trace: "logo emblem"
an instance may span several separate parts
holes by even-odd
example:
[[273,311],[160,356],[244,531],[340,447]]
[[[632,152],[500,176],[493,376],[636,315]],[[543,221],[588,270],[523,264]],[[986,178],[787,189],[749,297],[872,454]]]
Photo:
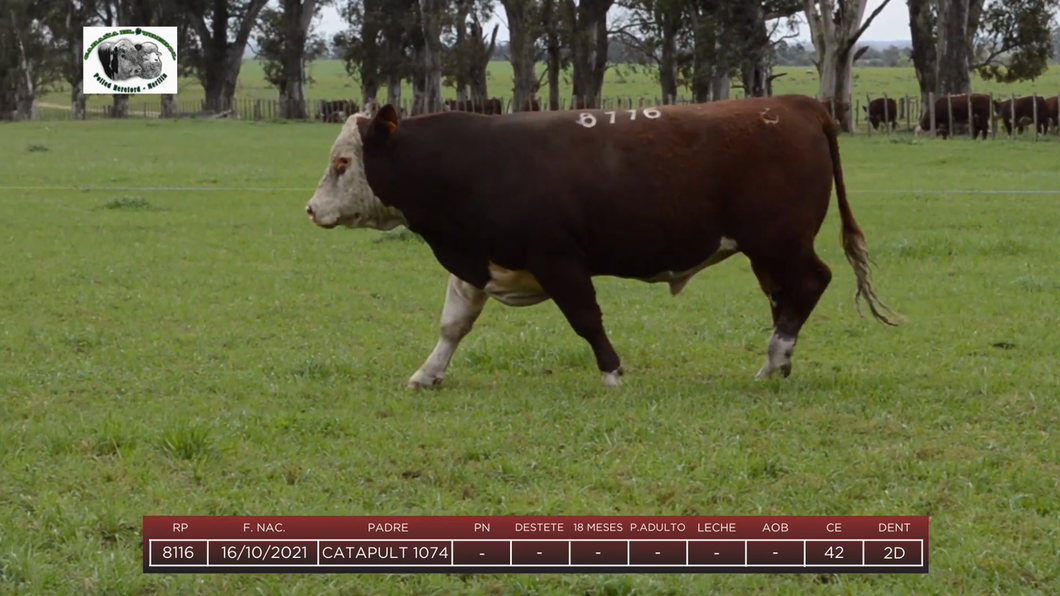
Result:
[[123,27],[84,27],[83,38],[88,44],[84,55],[83,88],[85,94],[174,94],[178,93],[177,66],[176,27],[131,28]]

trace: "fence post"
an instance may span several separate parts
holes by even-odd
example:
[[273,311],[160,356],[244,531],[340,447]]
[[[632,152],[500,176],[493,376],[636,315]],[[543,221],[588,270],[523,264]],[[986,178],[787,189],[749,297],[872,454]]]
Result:
[[[967,109],[970,133],[972,140],[977,139],[977,131],[974,122],[975,120],[973,110],[972,94],[970,91],[967,95]],[[985,139],[985,131],[984,133],[984,141]]]
[[1009,129],[1010,131],[1010,137],[1013,141],[1015,138],[1016,125],[1015,112],[1015,100],[1016,98],[1014,92],[1011,95],[1010,107],[1011,125]]
[[905,114],[906,123],[907,127],[907,132],[910,128],[910,113],[912,107],[910,103],[910,98],[907,93],[904,97],[903,110]]
[[885,91],[883,94],[884,114],[884,125],[886,129],[885,133],[889,136],[891,133],[891,128],[889,106],[889,99],[888,95]]
[[1032,95],[1033,100],[1032,109],[1034,129],[1034,141],[1037,142],[1038,140],[1038,116],[1037,101],[1038,97],[1035,91]]
[[[866,108],[864,111],[866,115],[866,124],[867,134],[871,137],[873,129],[871,115],[871,103],[872,101],[870,93],[866,93]],[[855,112],[854,116],[855,128],[860,127],[860,114],[861,110],[858,110],[857,101],[855,101]]]
[[994,97],[992,91],[989,95],[989,100],[990,104],[989,111],[989,120],[990,126],[991,140],[996,140],[997,130],[996,119],[996,115],[994,111]]
[[936,102],[933,92],[929,92],[929,105],[928,107],[930,119],[931,136],[933,137],[937,135],[936,128],[937,124],[936,120],[937,116],[935,106]]
[[947,139],[953,137],[955,133],[953,124],[952,98],[953,96],[948,94],[947,97],[948,126],[947,133],[944,139]]

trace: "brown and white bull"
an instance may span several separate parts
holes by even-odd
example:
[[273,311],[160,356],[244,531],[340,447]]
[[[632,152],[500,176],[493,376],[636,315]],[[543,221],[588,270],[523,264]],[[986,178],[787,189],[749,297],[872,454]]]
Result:
[[881,97],[873,99],[866,105],[862,106],[863,111],[874,130],[879,130],[880,124],[889,125],[893,131],[898,127],[898,120],[904,112],[904,101],[899,102],[892,98],[885,98]]
[[[957,129],[971,127],[973,141],[980,136],[985,140],[989,131],[991,107],[990,96],[986,94],[974,93],[939,97],[935,99],[935,135],[941,134],[945,140],[951,135],[956,134]],[[931,112],[925,108],[914,132],[914,137],[931,129]],[[951,119],[954,131],[949,130]]]
[[1039,134],[1046,134],[1049,126],[1049,108],[1046,98],[1039,96],[1027,96],[1013,99],[994,101],[994,120],[1002,120],[1007,134],[1011,136],[1014,122],[1018,133],[1023,134],[1027,124],[1034,126],[1036,120]]
[[423,115],[400,121],[392,105],[384,106],[374,118],[352,115],[334,143],[326,170],[306,208],[307,215],[317,226],[388,229],[403,225],[422,236],[450,277],[436,347],[407,383],[411,389],[439,384],[459,343],[473,327],[489,297],[509,306],[529,306],[553,299],[575,332],[590,344],[605,385],[619,385],[623,367],[606,334],[592,278],[606,275],[667,284],[674,296],[699,272],[740,252],[746,255],[770,304],[774,328],[758,378],[790,375],[792,354],[799,332],[832,279],[830,268],[815,254],[814,239],[827,213],[835,179],[843,250],[856,275],[857,299],[865,299],[875,319],[894,325],[870,284],[867,245],[846,197],[834,123],[817,100],[804,96],[781,96],[642,109],[524,112],[494,117],[458,112]]

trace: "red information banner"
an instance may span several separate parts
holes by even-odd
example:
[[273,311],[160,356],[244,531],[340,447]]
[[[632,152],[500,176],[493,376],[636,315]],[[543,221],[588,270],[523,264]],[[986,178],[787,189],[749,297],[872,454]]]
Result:
[[914,516],[873,517],[745,516],[721,517],[564,516],[548,517],[256,517],[144,516],[144,573],[739,573],[928,573],[928,517]]

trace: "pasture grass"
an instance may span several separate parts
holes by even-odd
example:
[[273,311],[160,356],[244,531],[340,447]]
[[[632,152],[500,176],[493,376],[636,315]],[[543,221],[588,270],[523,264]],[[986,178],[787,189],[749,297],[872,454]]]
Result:
[[[0,503],[0,594],[495,594],[602,595],[740,593],[811,594],[1057,594],[1060,583],[1060,411],[1058,367],[1060,195],[927,193],[923,191],[971,189],[1060,189],[1056,143],[842,137],[842,155],[851,200],[876,261],[879,294],[909,320],[896,330],[856,316],[852,300],[854,279],[841,254],[834,206],[819,236],[818,249],[836,275],[801,336],[790,379],[755,383],[769,333],[769,310],[744,257],[733,258],[703,273],[674,299],[664,286],[604,278],[597,282],[606,325],[628,371],[621,390],[602,388],[589,348],[569,328],[552,302],[520,310],[491,303],[457,355],[441,390],[411,393],[403,385],[435,343],[447,277],[426,245],[410,234],[319,230],[307,222],[302,210],[325,165],[335,126],[215,121],[18,123],[3,128],[0,180],[20,190],[0,190]],[[141,516],[196,515],[930,515],[929,575],[372,575],[143,575]],[[60,190],[70,186],[306,188],[303,192]],[[49,146],[49,152],[25,151],[33,142]]]
[[[866,104],[866,95],[919,98],[919,89],[914,69],[910,67],[855,67],[852,98],[859,106]],[[612,65],[605,74],[603,97],[609,100],[633,98],[635,104],[643,99],[646,104],[659,103],[662,97],[654,68],[634,65]],[[307,96],[312,101],[324,99],[354,99],[359,105],[362,99],[358,79],[349,75],[341,60],[322,60],[311,63],[309,70],[312,81],[307,87]],[[1054,66],[1038,79],[1010,84],[984,81],[972,73],[972,87],[977,92],[992,93],[999,98],[1037,94],[1047,96],[1060,95],[1060,69]],[[278,91],[266,83],[261,64],[258,60],[245,60],[237,83],[236,100],[278,100]],[[813,67],[775,67],[774,73],[785,75],[774,80],[774,93],[818,96],[819,78]],[[490,96],[511,100],[513,79],[511,64],[505,61],[491,61],[487,73]],[[41,114],[43,118],[69,118],[69,88],[58,83],[52,90],[42,96]],[[204,94],[202,85],[195,78],[181,78],[177,98],[181,111],[197,111]],[[131,116],[157,117],[160,107],[159,95],[134,95],[129,98]],[[561,103],[569,105],[572,86],[568,70],[561,77]],[[93,95],[88,97],[88,107],[101,108],[112,103],[112,95]],[[402,97],[406,103],[412,99],[412,88],[407,81],[403,86]],[[455,98],[455,89],[447,86],[443,88],[443,97]],[[538,94],[543,101],[549,96],[546,85]],[[742,90],[733,90],[734,97],[742,96]],[[684,88],[680,94],[686,98],[691,94]],[[385,89],[378,97],[385,102]],[[544,71],[544,64],[538,64],[539,73]]]

